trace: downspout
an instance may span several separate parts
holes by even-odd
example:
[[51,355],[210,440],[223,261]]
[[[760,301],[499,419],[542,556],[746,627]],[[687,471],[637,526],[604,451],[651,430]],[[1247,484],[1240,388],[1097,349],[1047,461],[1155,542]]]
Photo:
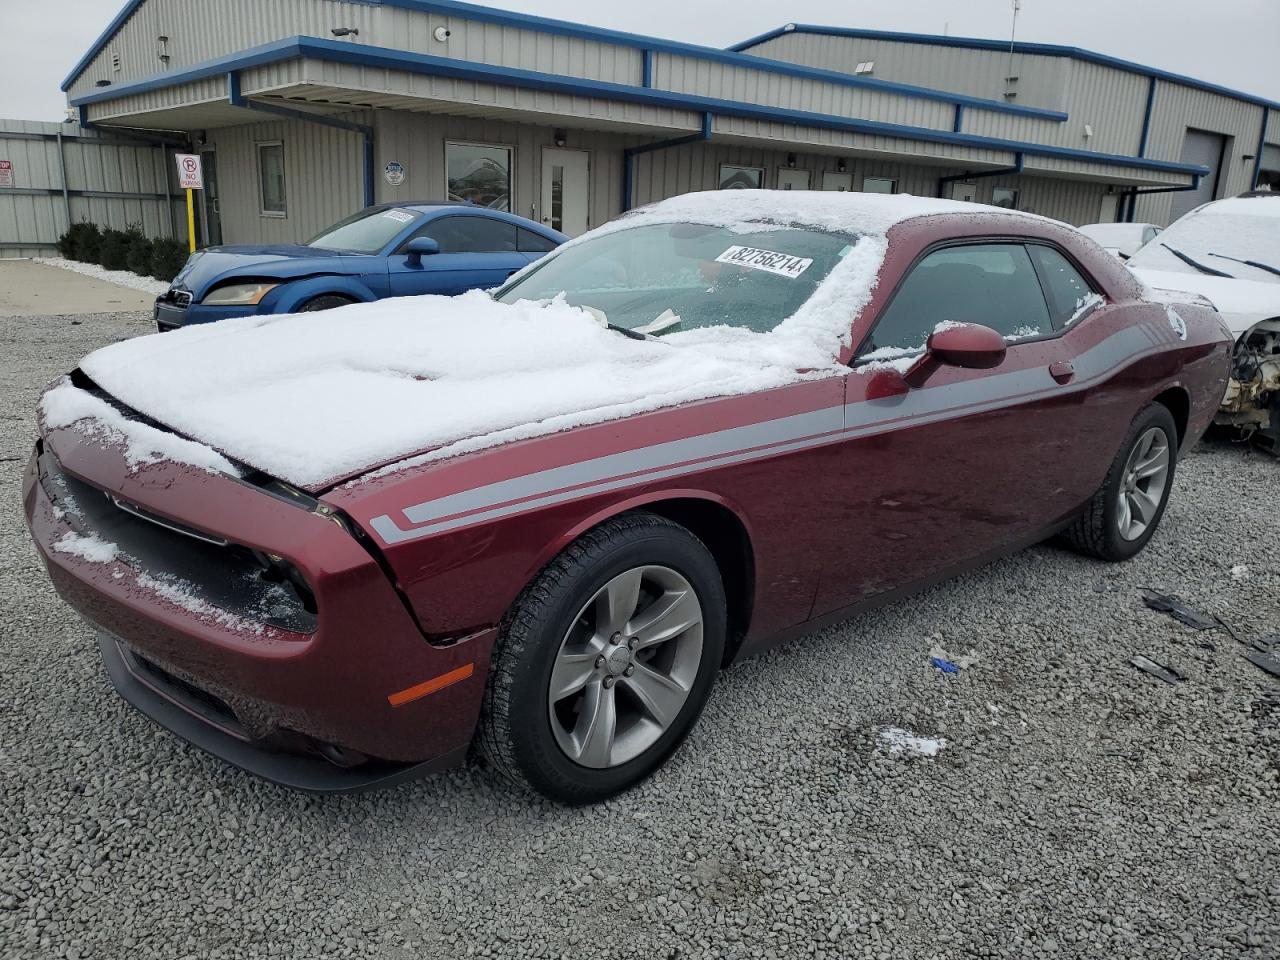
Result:
[[232,105],[295,120],[317,124],[361,134],[363,138],[363,195],[365,208],[375,204],[375,187],[374,154],[375,132],[374,127],[353,122],[297,110],[272,104],[266,104],[244,98],[241,93],[239,75],[234,72],[228,74],[228,101]]
[[940,177],[938,191],[938,198],[945,198],[946,188],[951,183],[1009,175],[1018,175],[1024,173],[1025,159],[1023,153],[1019,152],[1015,154],[1015,166],[1008,168]]
[[1251,190],[1257,190],[1260,184],[1263,160],[1263,155],[1265,151],[1270,115],[1270,107],[1263,107],[1262,127],[1259,138],[1258,149],[1255,156],[1255,166],[1252,181]]
[[[1149,87],[1143,124],[1137,156],[1145,159],[1148,150],[1154,109],[1158,85],[1158,79],[1153,76],[1149,78]],[[1127,193],[1127,207],[1124,213],[1124,222],[1134,222],[1136,214],[1137,191]]]
[[650,49],[645,49],[642,54],[642,86],[646,88],[652,88],[654,75],[654,51]]
[[965,112],[965,107],[963,103],[956,103],[954,110],[953,132],[960,133],[963,131],[963,127]]
[[713,126],[713,114],[704,113],[702,129],[700,133],[625,149],[624,154],[623,212],[632,209],[634,197],[634,177],[635,159],[638,155],[677,147],[693,143],[711,141]]
[[72,224],[72,217],[68,184],[67,179],[67,171],[63,135],[60,129],[57,134],[57,145],[62,196],[67,226],[68,231]]

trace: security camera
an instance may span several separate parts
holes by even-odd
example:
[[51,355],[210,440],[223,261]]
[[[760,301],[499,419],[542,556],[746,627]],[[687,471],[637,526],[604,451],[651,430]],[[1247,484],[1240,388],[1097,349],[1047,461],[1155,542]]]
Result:
[[452,34],[451,30],[446,27],[437,27],[434,32],[434,37],[436,41],[443,43],[448,41]]

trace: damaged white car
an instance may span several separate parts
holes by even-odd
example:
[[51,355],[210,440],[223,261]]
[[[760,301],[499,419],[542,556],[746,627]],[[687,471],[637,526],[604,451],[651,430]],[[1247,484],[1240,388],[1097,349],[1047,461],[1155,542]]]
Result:
[[1153,289],[1166,292],[1170,299],[1186,299],[1188,294],[1206,298],[1218,309],[1237,344],[1234,369],[1216,423],[1237,429],[1280,456],[1280,194],[1263,192],[1208,203],[1187,214],[1127,261],[1131,270]]

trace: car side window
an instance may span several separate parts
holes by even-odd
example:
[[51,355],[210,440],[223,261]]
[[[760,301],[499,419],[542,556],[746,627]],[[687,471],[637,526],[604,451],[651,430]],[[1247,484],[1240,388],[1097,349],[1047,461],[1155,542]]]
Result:
[[515,252],[518,248],[517,237],[518,227],[514,224],[482,216],[452,216],[436,220],[427,225],[419,234],[437,240],[442,254],[457,253]]
[[1013,243],[991,243],[945,247],[926,256],[904,279],[876,325],[860,356],[891,348],[901,350],[922,349],[930,334],[944,321],[988,326],[1011,340],[1031,338],[1054,332],[1041,284],[1024,245]]
[[1161,231],[1154,227],[1149,226],[1144,229],[1142,240],[1143,245],[1149,243],[1157,237]]
[[1049,303],[1055,328],[1061,330],[1088,310],[1095,301],[1097,292],[1065,256],[1056,249],[1041,245],[1032,245],[1030,249],[1038,267],[1044,284],[1044,291]]
[[518,228],[518,251],[529,253],[545,253],[557,249],[557,244],[553,241],[529,230]]

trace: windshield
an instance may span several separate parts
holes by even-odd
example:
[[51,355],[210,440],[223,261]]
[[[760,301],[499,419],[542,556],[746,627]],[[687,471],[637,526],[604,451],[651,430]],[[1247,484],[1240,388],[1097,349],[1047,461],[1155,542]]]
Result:
[[1280,268],[1280,199],[1252,198],[1248,199],[1222,201],[1187,215],[1163,232],[1156,241],[1145,246],[1128,261],[1128,266],[1148,270],[1215,275],[1266,282],[1280,282],[1280,277],[1264,267]]
[[825,233],[810,229],[762,225],[745,233],[691,222],[639,226],[605,234],[562,249],[496,294],[500,302],[549,300],[563,295],[569,303],[601,314],[616,327],[656,334],[725,325],[766,333],[798,311],[857,242],[856,236]]
[[408,209],[395,208],[386,210],[364,211],[350,217],[329,228],[308,242],[308,246],[329,250],[370,255],[378,253],[383,249],[412,222],[420,218],[422,214]]

